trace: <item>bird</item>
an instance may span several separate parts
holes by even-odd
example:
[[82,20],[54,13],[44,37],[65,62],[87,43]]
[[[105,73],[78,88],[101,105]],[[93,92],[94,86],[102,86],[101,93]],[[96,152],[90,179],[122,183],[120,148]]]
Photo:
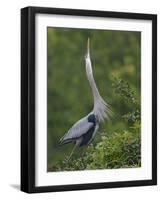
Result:
[[75,143],[74,147],[68,159],[69,161],[76,147],[83,147],[89,145],[93,140],[94,139],[99,127],[100,123],[105,121],[105,120],[110,118],[111,113],[112,113],[110,105],[104,101],[99,92],[93,75],[92,64],[90,56],[90,40],[88,37],[87,44],[87,51],[85,55],[85,66],[87,79],[89,83],[93,97],[93,108],[91,112],[84,117],[77,121],[64,135],[59,141],[59,145],[62,145],[73,142]]

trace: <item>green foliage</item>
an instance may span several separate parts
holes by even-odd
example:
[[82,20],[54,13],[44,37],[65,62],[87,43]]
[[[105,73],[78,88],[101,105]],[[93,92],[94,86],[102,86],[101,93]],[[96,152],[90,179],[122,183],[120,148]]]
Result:
[[[48,27],[47,32],[48,37],[47,42],[48,46],[47,59],[48,64],[47,95],[47,118],[47,157],[48,171],[60,170],[66,169],[65,160],[72,150],[72,144],[68,144],[58,148],[58,141],[74,123],[86,115],[92,110],[93,102],[91,91],[86,76],[85,70],[84,57],[86,50],[87,38],[90,37],[91,45],[90,49],[93,68],[94,77],[101,95],[105,101],[111,105],[114,116],[111,120],[101,124],[92,145],[88,147],[88,154],[93,145],[94,150],[103,140],[100,136],[102,133],[112,142],[110,137],[114,137],[115,133],[120,137],[126,132],[132,135],[134,140],[137,131],[134,129],[134,124],[140,124],[140,52],[141,48],[140,40],[141,36],[140,32],[104,30],[79,29],[63,28],[56,28]],[[76,162],[80,159],[80,154],[79,149],[74,153],[73,161],[75,164],[74,169],[78,168]],[[116,77],[114,81],[112,77]],[[92,156],[94,152],[91,151]]]
[[120,78],[114,78],[114,83],[112,84],[114,88],[115,93],[121,96],[126,100],[133,104],[133,105],[137,105],[138,103],[135,97],[134,92],[130,87],[127,81],[125,81]]
[[136,99],[135,94],[131,87],[129,86],[128,82],[123,80],[120,78],[114,78],[114,83],[112,84],[114,88],[114,90],[116,94],[121,96],[125,101],[129,102],[132,106],[132,111],[131,111],[127,113],[122,116],[125,120],[131,124],[137,122],[135,121],[140,121],[140,103],[139,99]]
[[106,169],[121,168],[136,167],[140,167],[141,162],[140,153],[140,135],[138,132],[135,134],[129,131],[125,131],[121,133],[113,133],[113,135],[109,136],[103,135],[105,136],[101,136],[101,141],[95,145],[92,144],[88,146],[85,153],[82,158],[80,155],[77,159],[73,156],[69,161],[63,161],[62,163],[58,163],[49,170],[54,171],[74,170],[95,169]]

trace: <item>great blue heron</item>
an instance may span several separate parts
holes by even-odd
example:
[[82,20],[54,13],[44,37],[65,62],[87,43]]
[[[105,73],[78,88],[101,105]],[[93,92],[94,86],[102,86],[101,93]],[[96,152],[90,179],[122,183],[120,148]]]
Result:
[[70,142],[74,142],[76,144],[75,145],[68,159],[69,160],[74,151],[75,147],[80,147],[85,146],[91,143],[94,138],[97,131],[99,127],[99,123],[105,120],[106,119],[108,119],[111,112],[110,107],[103,99],[100,94],[98,90],[93,76],[92,67],[90,56],[90,41],[88,37],[87,46],[87,52],[85,56],[85,63],[87,79],[88,79],[92,92],[93,96],[93,100],[94,104],[93,109],[89,114],[78,121],[76,122],[60,140],[59,144],[62,145]]

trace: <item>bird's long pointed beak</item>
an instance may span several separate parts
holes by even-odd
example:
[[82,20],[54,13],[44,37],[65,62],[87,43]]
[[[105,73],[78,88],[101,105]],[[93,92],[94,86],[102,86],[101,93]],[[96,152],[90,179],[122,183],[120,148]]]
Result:
[[87,55],[90,55],[90,38],[88,38],[87,43]]

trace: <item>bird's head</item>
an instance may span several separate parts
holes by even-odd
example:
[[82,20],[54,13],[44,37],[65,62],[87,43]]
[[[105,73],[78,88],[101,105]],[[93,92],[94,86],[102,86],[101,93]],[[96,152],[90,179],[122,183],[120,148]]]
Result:
[[85,60],[90,59],[90,39],[88,37],[87,44],[87,51],[85,55]]
[[85,57],[85,63],[87,76],[91,75],[90,76],[92,75],[93,77],[92,66],[90,56],[90,40],[88,37],[87,44],[87,51]]

